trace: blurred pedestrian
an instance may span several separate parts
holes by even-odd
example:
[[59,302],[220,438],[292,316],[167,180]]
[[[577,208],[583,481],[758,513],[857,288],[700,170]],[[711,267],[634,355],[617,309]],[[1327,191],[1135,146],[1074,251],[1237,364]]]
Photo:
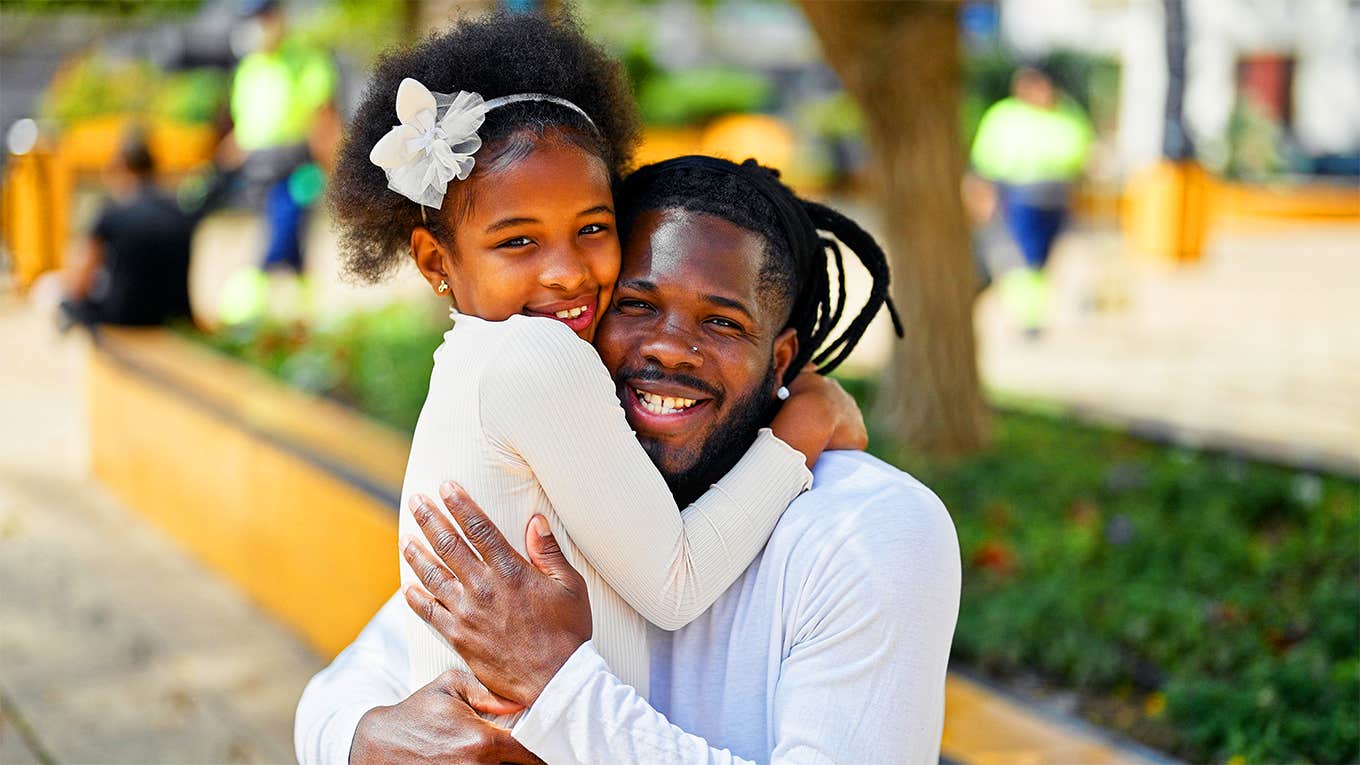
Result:
[[230,107],[234,128],[219,151],[219,161],[228,166],[240,164],[248,194],[263,205],[269,232],[263,267],[303,271],[302,236],[307,209],[319,194],[316,181],[320,173],[310,160],[309,137],[315,120],[330,104],[339,78],[329,55],[288,34],[283,8],[277,0],[245,0],[242,11],[251,21],[258,46],[241,60],[233,79]]
[[65,323],[95,324],[156,325],[172,319],[189,317],[188,275],[192,226],[189,218],[171,197],[157,189],[153,181],[154,161],[144,134],[135,128],[125,137],[105,177],[113,197],[99,214],[87,239],[83,259],[68,274],[66,297],[60,305]]
[[1036,67],[1021,67],[1012,78],[1012,95],[991,106],[981,119],[971,152],[972,168],[977,177],[991,186],[1005,226],[1023,256],[1024,266],[1013,269],[1000,279],[1003,299],[1028,333],[1036,333],[1044,327],[1047,310],[1047,286],[1042,273],[1055,240],[1068,220],[1072,186],[1084,169],[1093,136],[1091,124],[1079,106],[1059,91],[1048,74]]

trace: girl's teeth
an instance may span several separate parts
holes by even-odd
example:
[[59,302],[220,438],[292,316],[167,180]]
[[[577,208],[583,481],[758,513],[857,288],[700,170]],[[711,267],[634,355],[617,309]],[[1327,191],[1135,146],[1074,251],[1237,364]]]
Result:
[[577,318],[585,312],[587,307],[582,306],[557,312],[553,315],[560,319],[568,319]]

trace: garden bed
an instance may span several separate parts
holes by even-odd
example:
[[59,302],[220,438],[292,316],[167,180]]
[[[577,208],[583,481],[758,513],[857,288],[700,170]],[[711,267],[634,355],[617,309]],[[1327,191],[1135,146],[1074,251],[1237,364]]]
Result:
[[166,331],[104,328],[95,337],[88,377],[92,471],[124,501],[298,632],[322,655],[333,655],[344,647],[397,587],[396,514],[409,442],[407,434],[378,424],[344,406],[289,389],[250,367]]
[[1000,412],[994,445],[985,453],[954,464],[939,464],[902,450],[885,450],[884,456],[913,472],[942,496],[957,525],[965,568],[962,601],[953,661],[992,679],[1045,697],[1065,696],[1065,704],[1098,723],[1189,761],[1350,763],[1360,760],[1360,485],[1349,479],[1300,472],[1237,458],[1150,443],[1121,433],[1025,413]]

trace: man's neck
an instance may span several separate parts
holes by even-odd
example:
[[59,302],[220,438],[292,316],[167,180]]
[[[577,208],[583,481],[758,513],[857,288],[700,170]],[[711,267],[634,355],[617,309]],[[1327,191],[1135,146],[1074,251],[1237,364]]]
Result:
[[691,504],[722,478],[741,460],[756,438],[759,430],[752,430],[748,433],[731,439],[720,445],[713,445],[714,453],[705,455],[695,470],[673,480],[669,477],[665,478],[679,507],[684,508]]

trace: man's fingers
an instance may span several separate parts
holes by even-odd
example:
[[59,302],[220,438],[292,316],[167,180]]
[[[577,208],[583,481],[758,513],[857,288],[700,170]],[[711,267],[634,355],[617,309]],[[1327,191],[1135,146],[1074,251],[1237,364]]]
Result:
[[467,545],[451,522],[437,511],[433,501],[423,495],[417,494],[410,499],[410,510],[434,552],[459,579],[464,578],[467,572],[479,563],[474,553]]
[[448,637],[454,634],[455,619],[445,606],[422,588],[413,585],[404,589],[403,593],[408,606],[421,618],[442,635]]
[[461,487],[452,482],[446,482],[440,486],[440,493],[446,507],[462,529],[469,542],[483,561],[502,574],[511,571],[523,560],[481,509]]
[[545,517],[541,515],[536,515],[531,519],[526,532],[526,550],[533,565],[544,574],[566,584],[573,584],[580,579],[580,575],[567,561]]
[[447,671],[440,677],[440,684],[446,692],[457,696],[477,711],[485,714],[506,715],[522,711],[524,706],[493,693],[484,686],[469,671],[456,668]]
[[403,541],[402,555],[426,590],[440,600],[450,607],[458,595],[458,581],[454,575],[413,538],[408,537]]

